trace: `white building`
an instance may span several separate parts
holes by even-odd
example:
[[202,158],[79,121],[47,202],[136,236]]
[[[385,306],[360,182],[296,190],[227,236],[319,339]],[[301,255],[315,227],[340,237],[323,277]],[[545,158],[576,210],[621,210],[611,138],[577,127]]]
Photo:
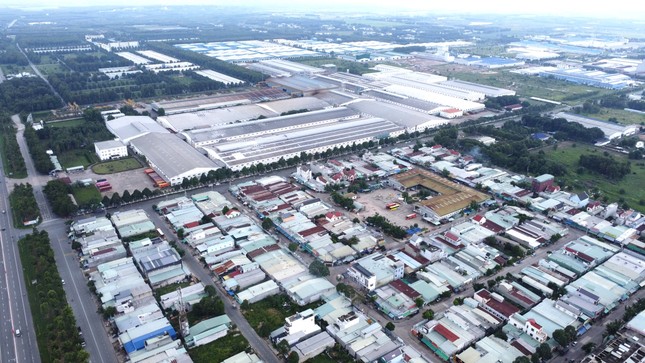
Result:
[[107,141],[97,142],[94,144],[96,153],[101,161],[124,157],[128,155],[127,148],[121,141],[117,140],[109,140]]

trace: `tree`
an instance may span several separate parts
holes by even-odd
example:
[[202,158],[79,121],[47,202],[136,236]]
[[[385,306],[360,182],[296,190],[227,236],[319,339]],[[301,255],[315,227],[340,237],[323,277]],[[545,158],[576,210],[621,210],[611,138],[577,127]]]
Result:
[[569,344],[568,336],[563,329],[558,329],[553,332],[553,338],[560,346],[565,347]]
[[117,191],[112,195],[111,199],[111,203],[110,204],[114,206],[119,206],[121,203],[121,198]]
[[528,357],[524,356],[519,356],[512,362],[515,363],[531,363],[531,361]]
[[268,231],[269,230],[274,226],[274,224],[270,217],[269,219],[268,217],[262,220],[262,228]]
[[387,329],[390,331],[394,331],[395,330],[395,326],[392,322],[388,322],[385,327]]
[[299,244],[294,242],[291,242],[290,244],[289,242],[288,249],[292,252],[298,251],[297,250],[299,246]]
[[112,306],[110,306],[103,309],[103,316],[106,320],[112,317],[116,314],[116,307]]
[[415,299],[415,303],[418,308],[419,308],[423,307],[425,303],[424,299],[419,297],[420,298]]
[[488,288],[490,289],[495,286],[497,282],[496,281],[491,279],[492,280],[488,280],[487,283]]
[[230,211],[230,208],[228,206],[224,206],[221,211],[221,214],[224,215]]
[[458,306],[463,304],[463,298],[460,298],[458,297],[453,300],[453,305]]
[[622,321],[618,320],[614,320],[606,325],[605,335],[607,336],[611,335],[615,335],[620,329],[623,326]]
[[289,351],[290,347],[287,341],[283,339],[282,339],[277,345],[276,347],[279,352],[284,355],[286,355]]
[[297,352],[293,351],[288,355],[287,359],[287,363],[298,363],[300,358]]
[[429,309],[425,311],[422,316],[423,316],[424,319],[432,320],[434,317],[435,312],[431,309]]
[[143,193],[137,189],[135,189],[132,194],[132,200],[137,201],[143,199]]
[[153,194],[153,193],[150,189],[146,187],[146,188],[143,189],[142,194],[143,194],[145,198],[150,198]]
[[583,352],[584,350],[586,354],[590,354],[594,349],[596,345],[594,342],[588,342],[582,346]]
[[322,262],[320,260],[316,259],[310,264],[309,268],[309,272],[313,275],[318,277],[322,277],[329,276],[330,274],[328,267]]
[[158,108],[157,113],[158,116],[165,116],[165,109],[163,108]]
[[474,291],[478,291],[482,289],[484,289],[485,285],[481,283],[474,283],[473,286]]
[[537,347],[536,352],[537,355],[544,360],[549,360],[552,356],[552,351],[550,346],[546,343],[542,343],[541,345]]
[[508,339],[508,337],[501,328],[494,333],[494,336],[505,341],[509,340]]
[[571,342],[575,341],[577,337],[577,332],[576,328],[570,325],[567,325],[564,330],[567,335],[568,341]]
[[352,221],[354,224],[358,224],[360,223],[360,219],[358,217],[354,217],[352,220]]
[[185,230],[183,228],[179,228],[176,232],[177,236],[179,239],[183,239],[185,236]]
[[122,195],[121,198],[125,203],[129,203],[132,199],[130,192],[127,190],[125,190]]

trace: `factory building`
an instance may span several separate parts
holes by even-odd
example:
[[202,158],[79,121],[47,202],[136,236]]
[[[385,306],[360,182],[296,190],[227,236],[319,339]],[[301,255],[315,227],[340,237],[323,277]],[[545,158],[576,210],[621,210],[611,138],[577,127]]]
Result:
[[133,150],[138,154],[145,156],[149,164],[163,179],[173,185],[181,184],[185,178],[198,178],[202,175],[220,168],[223,164],[209,159],[198,151],[176,136],[168,133],[164,134],[155,133],[140,137],[132,141],[131,145]]

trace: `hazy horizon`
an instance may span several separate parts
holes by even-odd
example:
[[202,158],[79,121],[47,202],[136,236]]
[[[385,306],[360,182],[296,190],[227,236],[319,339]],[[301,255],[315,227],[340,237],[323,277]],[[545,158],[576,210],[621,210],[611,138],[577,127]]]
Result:
[[[387,13],[393,15],[413,12],[419,15],[426,13],[465,15],[501,15],[528,14],[545,16],[572,17],[592,17],[614,19],[618,18],[645,19],[645,2],[640,3],[629,0],[614,0],[609,7],[607,2],[594,0],[583,3],[576,1],[568,1],[544,0],[540,2],[525,2],[520,5],[516,1],[504,0],[497,0],[493,2],[483,2],[471,0],[443,1],[420,1],[416,0],[401,2],[394,2],[390,0],[327,0],[322,4],[313,7],[307,2],[296,2],[285,0],[250,0],[238,2],[232,5],[229,1],[182,0],[180,4],[175,1],[139,0],[134,7],[208,6],[222,6],[234,8],[252,7],[258,10],[276,11],[313,12],[336,11],[359,11],[369,13]],[[77,8],[90,7],[133,8],[133,3],[125,0],[101,1],[95,1],[90,4],[83,0],[19,1],[12,0],[6,1],[0,0],[0,7],[28,10],[60,8]]]

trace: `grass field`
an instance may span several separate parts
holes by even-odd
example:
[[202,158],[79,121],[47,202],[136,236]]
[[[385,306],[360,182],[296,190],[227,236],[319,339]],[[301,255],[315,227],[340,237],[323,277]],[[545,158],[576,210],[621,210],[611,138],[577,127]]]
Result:
[[96,174],[100,174],[102,175],[106,174],[110,174],[141,168],[142,166],[139,161],[132,157],[122,159],[104,162],[95,165],[91,168]]
[[79,207],[90,206],[88,205],[98,204],[102,198],[100,193],[96,187],[92,185],[88,186],[74,186],[72,190],[75,199]]
[[82,149],[76,149],[62,152],[57,156],[63,168],[67,168],[82,165],[86,167],[98,161],[98,156],[88,150]]
[[47,123],[48,126],[56,128],[69,127],[73,127],[78,126],[85,123],[85,119],[81,118],[77,118],[79,119],[65,120],[67,121],[51,122]]
[[189,355],[195,363],[202,363],[221,362],[232,356],[248,349],[249,345],[245,338],[238,331],[229,331],[228,335],[218,339],[208,344],[197,347],[189,350]]
[[[618,182],[595,173],[591,173],[586,171],[582,174],[577,174],[579,157],[584,154],[603,153],[605,150],[592,146],[578,144],[574,147],[575,144],[569,142],[559,144],[557,150],[550,148],[546,148],[542,149],[550,159],[566,166],[568,170],[567,174],[563,178],[567,186],[573,186],[574,191],[591,191],[591,189],[596,188],[600,191],[602,195],[607,197],[609,202],[619,202],[623,201],[633,208],[645,212],[645,204],[639,204],[645,200],[645,188],[642,187],[645,180],[645,161],[631,161],[631,173]],[[627,161],[626,155],[612,152],[608,153],[620,161]]]
[[488,85],[516,90],[519,96],[528,97],[537,97],[574,104],[582,103],[585,100],[592,97],[597,97],[612,93],[610,90],[575,84],[559,80],[543,78],[536,76],[520,75],[501,70],[483,72],[475,70],[469,71],[467,68],[451,64],[436,66],[437,73],[445,76],[454,77],[461,80],[486,84]]
[[618,123],[627,125],[632,124],[645,124],[645,115],[627,111],[621,109],[617,109],[605,108],[603,107],[599,113],[593,114],[582,114],[585,116],[598,119],[607,121],[611,118],[615,118]]
[[56,73],[60,73],[66,71],[67,69],[58,64],[40,64],[36,66],[40,71],[46,75],[48,75]]
[[51,111],[40,111],[38,112],[33,112],[32,115],[33,119],[35,122],[39,122],[41,120],[45,121],[53,117],[53,115]]

